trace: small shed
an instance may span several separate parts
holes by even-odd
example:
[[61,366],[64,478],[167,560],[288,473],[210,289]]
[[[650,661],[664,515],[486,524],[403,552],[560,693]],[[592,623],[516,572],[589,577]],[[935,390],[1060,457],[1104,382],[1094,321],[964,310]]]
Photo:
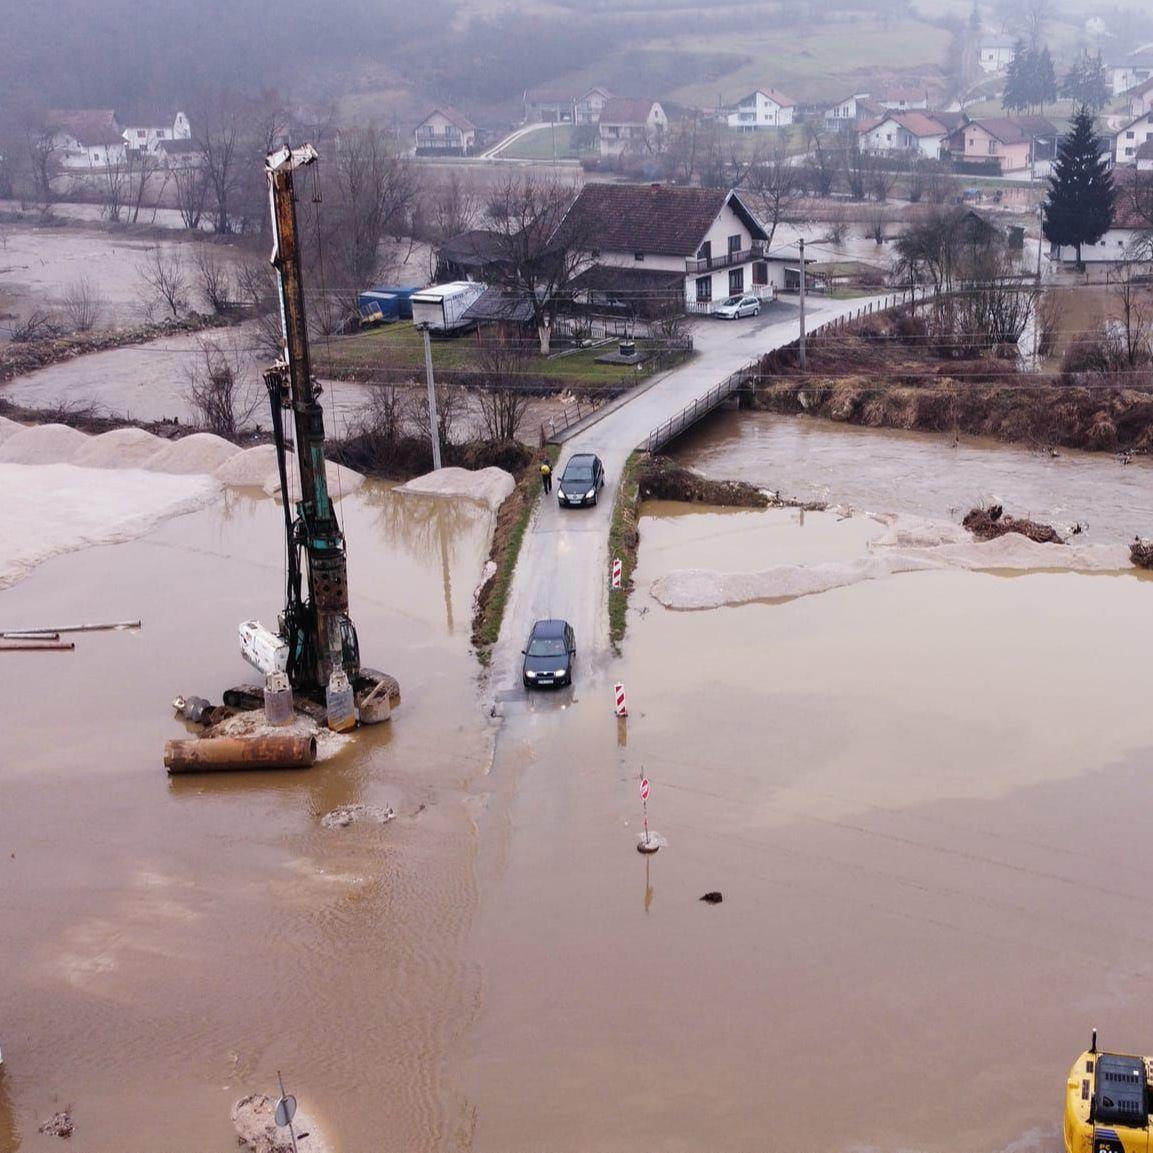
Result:
[[394,293],[373,289],[358,294],[357,305],[361,325],[369,325],[392,322],[399,318],[399,301]]
[[412,309],[411,298],[413,294],[422,291],[424,286],[419,285],[413,286],[380,285],[372,288],[368,292],[390,295],[396,298],[397,318],[402,319],[412,319]]

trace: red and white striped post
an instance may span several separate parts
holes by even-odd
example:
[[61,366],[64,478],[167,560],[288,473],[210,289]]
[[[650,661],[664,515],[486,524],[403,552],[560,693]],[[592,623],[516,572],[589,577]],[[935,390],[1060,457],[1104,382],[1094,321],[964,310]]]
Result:
[[622,562],[620,558],[614,558],[612,565],[612,572],[611,587],[614,589],[620,589],[622,584]]
[[628,713],[626,699],[625,689],[623,683],[617,683],[614,685],[615,707],[615,715],[618,717],[627,717]]
[[660,846],[659,840],[655,841],[651,838],[648,826],[647,815],[647,802],[650,792],[650,781],[642,774],[639,790],[643,808],[643,821],[644,829],[643,836],[638,842],[637,847],[638,851],[644,854],[656,853]]

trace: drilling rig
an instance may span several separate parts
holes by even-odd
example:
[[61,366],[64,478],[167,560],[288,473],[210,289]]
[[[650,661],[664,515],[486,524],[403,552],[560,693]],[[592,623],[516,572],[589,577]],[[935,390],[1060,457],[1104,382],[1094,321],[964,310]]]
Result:
[[[349,728],[358,714],[362,724],[387,719],[399,699],[399,686],[393,677],[361,666],[357,632],[350,617],[345,542],[328,490],[321,386],[312,378],[298,235],[294,173],[318,160],[311,144],[296,148],[283,147],[266,158],[274,243],[271,262],[277,273],[283,344],[282,357],[264,373],[279,471],[287,548],[286,603],[275,633],[253,620],[239,625],[241,654],[263,674],[284,673],[296,695],[325,705],[330,727]],[[293,450],[299,482],[299,498],[293,505],[289,474],[289,450]],[[286,413],[291,414],[292,445],[286,435]]]

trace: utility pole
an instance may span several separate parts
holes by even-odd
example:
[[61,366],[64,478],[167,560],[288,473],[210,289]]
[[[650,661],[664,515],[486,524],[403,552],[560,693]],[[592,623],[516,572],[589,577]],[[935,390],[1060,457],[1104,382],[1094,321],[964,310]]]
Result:
[[426,322],[421,327],[423,338],[426,374],[428,408],[429,414],[431,443],[434,469],[439,470],[442,466],[441,451],[434,379],[432,362],[429,326]]
[[1032,354],[1034,370],[1036,370],[1039,344],[1039,317],[1038,313],[1040,302],[1041,265],[1042,251],[1044,240],[1044,202],[1042,201],[1039,207],[1039,232],[1036,271],[1036,286],[1032,322],[1033,331],[1032,348]]
[[805,315],[805,243],[803,237],[799,241],[800,260],[799,277],[800,329],[799,344],[799,366],[802,372],[806,370],[806,338]]

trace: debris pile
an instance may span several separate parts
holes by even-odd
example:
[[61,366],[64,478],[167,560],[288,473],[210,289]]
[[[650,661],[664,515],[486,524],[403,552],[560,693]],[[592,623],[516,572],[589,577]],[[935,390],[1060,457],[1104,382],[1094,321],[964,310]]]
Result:
[[56,1113],[47,1121],[39,1126],[39,1133],[65,1138],[70,1138],[73,1132],[73,1121],[69,1111],[65,1110]]
[[989,541],[1010,533],[1018,533],[1039,544],[1064,544],[1063,540],[1053,527],[1026,519],[1004,515],[1002,505],[994,505],[987,508],[973,508],[963,517],[962,525],[981,541]]
[[710,504],[719,507],[767,508],[774,502],[770,496],[755,486],[746,482],[730,480],[711,480],[675,464],[667,457],[655,456],[642,463],[637,472],[638,493],[641,500],[667,500]]
[[321,817],[321,824],[325,829],[345,828],[355,823],[365,823],[386,824],[396,818],[395,809],[361,803],[342,805]]
[[[242,1097],[232,1108],[231,1117],[237,1136],[238,1143],[257,1153],[293,1153],[294,1148],[288,1127],[278,1127],[275,1120],[276,1100],[261,1092]],[[294,1117],[293,1124],[299,1150],[311,1153],[329,1153],[332,1147],[320,1130],[314,1119],[302,1108],[298,1108]]]
[[1153,568],[1153,541],[1139,538],[1130,546],[1130,557],[1134,565],[1148,569]]

